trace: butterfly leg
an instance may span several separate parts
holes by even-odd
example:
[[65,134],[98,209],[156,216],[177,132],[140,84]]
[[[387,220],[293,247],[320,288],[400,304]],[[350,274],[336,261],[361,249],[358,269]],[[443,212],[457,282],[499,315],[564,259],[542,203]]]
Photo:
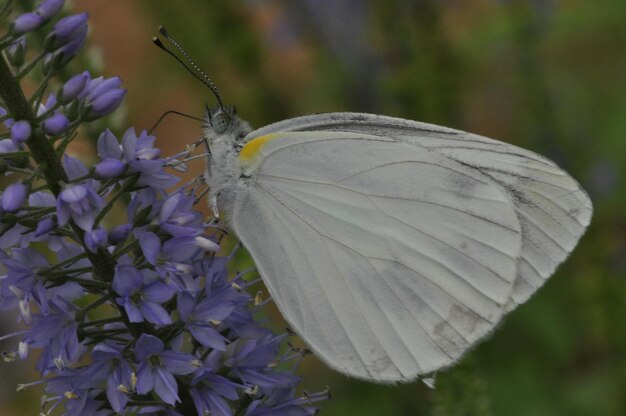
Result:
[[213,193],[209,193],[209,207],[211,208],[213,215],[216,219],[220,218],[218,209],[217,204],[217,194]]

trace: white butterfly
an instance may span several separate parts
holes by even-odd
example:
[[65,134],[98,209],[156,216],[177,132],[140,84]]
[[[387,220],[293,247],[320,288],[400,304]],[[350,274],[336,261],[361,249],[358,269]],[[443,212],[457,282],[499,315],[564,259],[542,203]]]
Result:
[[508,311],[527,300],[569,255],[589,223],[592,211],[591,201],[576,181],[552,162],[532,152],[502,142],[448,128],[396,118],[356,113],[329,113],[289,119],[251,132],[247,124],[239,119],[232,108],[217,106],[206,114],[204,135],[209,144],[211,155],[206,177],[214,210],[221,209],[236,234],[252,256],[272,296],[287,321],[317,355],[331,367],[351,376],[378,382],[410,381],[453,364],[472,346],[491,331]]
[[153,42],[177,59],[212,90],[220,104],[206,112],[204,135],[209,151],[206,180],[210,187],[209,200],[214,213],[223,212],[233,230],[252,256],[269,291],[287,321],[317,355],[331,367],[350,376],[378,382],[410,381],[451,365],[497,325],[506,313],[527,300],[569,255],[590,222],[593,206],[577,182],[552,162],[528,150],[480,136],[440,126],[384,116],[354,113],[331,113],[292,118],[254,131],[236,115],[233,107],[224,107],[216,87],[162,27],[159,31],[180,50],[188,65],[155,38]]

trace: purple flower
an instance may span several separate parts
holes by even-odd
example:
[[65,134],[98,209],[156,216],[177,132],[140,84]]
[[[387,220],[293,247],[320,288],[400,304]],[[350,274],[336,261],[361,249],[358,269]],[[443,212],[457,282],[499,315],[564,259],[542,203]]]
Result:
[[66,155],[65,155],[63,159],[63,166],[65,171],[67,175],[70,180],[76,180],[84,177],[88,175],[89,171],[85,165],[81,161],[76,158]]
[[123,153],[122,147],[117,139],[109,129],[106,129],[99,137],[97,143],[97,149],[99,157],[103,160],[106,159],[116,159],[121,160]]
[[10,30],[12,33],[19,34],[29,32],[34,30],[43,24],[46,20],[41,16],[37,14],[33,13],[25,13],[18,16],[11,24]]
[[108,242],[108,236],[107,231],[103,227],[99,227],[98,229],[87,231],[84,236],[85,244],[90,251],[95,253],[100,248],[105,248]]
[[255,385],[260,387],[262,392],[268,392],[275,388],[290,388],[295,386],[299,382],[300,378],[292,374],[274,371],[271,365],[273,361],[278,354],[279,348],[279,344],[285,335],[275,336],[270,334],[260,339],[243,340],[241,338],[230,346],[232,356],[226,360],[224,364],[231,367],[236,374],[249,386]]
[[65,104],[69,103],[76,98],[82,93],[86,86],[86,85],[90,78],[89,71],[84,71],[83,73],[75,75],[66,82],[61,89],[58,94],[58,99],[60,103]]
[[173,289],[159,280],[153,279],[144,279],[144,275],[132,265],[118,265],[115,269],[115,273],[113,279],[113,289],[120,296],[115,300],[119,305],[123,306],[131,322],[142,322],[145,320],[152,323],[162,325],[171,323],[171,318],[168,313],[163,307],[162,304],[170,299],[174,293]]
[[284,389],[276,389],[262,399],[253,401],[244,416],[282,416],[286,415],[293,416],[311,416],[316,415],[320,409],[311,405],[316,402],[329,399],[330,395],[328,390],[311,394],[301,397],[295,397],[295,388],[288,388]]
[[47,21],[54,17],[62,9],[64,4],[64,0],[43,0],[36,8],[34,12],[43,18]]
[[155,234],[151,232],[145,232],[140,235],[139,240],[140,246],[144,255],[146,259],[151,265],[156,266],[158,263],[158,257],[160,253],[161,249],[161,241],[159,237]]
[[94,347],[91,354],[92,364],[82,372],[81,377],[83,380],[80,384],[85,386],[92,385],[94,386],[106,381],[106,392],[107,398],[113,409],[116,413],[120,413],[124,410],[129,399],[129,395],[134,388],[132,378],[132,368],[124,357],[122,346],[109,343],[100,343]]
[[74,314],[75,312],[69,309],[69,305],[64,309],[56,307],[47,314],[39,314],[34,317],[33,324],[29,329],[23,340],[32,348],[43,348],[43,352],[38,362],[37,366],[38,370],[45,372],[63,366],[68,366],[76,362],[81,357],[85,350],[83,346],[78,339],[77,330],[77,325]]
[[163,243],[162,253],[167,260],[173,262],[183,262],[192,259],[201,253],[208,252],[217,252],[221,248],[217,244],[206,238],[199,236],[183,236],[179,237],[174,237],[168,240]]
[[159,215],[159,223],[162,228],[173,236],[185,236],[196,235],[204,231],[201,227],[202,219],[200,213],[193,209],[195,202],[195,197],[191,195],[186,195],[181,190],[168,196],[162,205]]
[[105,404],[99,396],[98,391],[91,391],[87,390],[83,391],[79,390],[74,397],[70,395],[71,399],[66,401],[65,407],[67,411],[64,414],[64,416],[113,416],[115,413],[103,407]]
[[132,224],[137,224],[148,223],[152,221],[158,213],[157,211],[159,204],[157,200],[157,190],[147,187],[134,193],[133,194],[131,200],[128,205],[127,212],[128,221]]
[[37,278],[37,272],[41,269],[49,266],[47,259],[41,254],[29,248],[13,248],[10,253],[10,256],[6,255],[2,257],[2,263],[8,271],[5,278],[0,281],[3,286],[17,288],[20,292],[13,290],[12,292],[19,300],[23,300],[33,293],[41,293],[42,288],[40,279]]
[[191,374],[198,368],[197,359],[191,354],[166,350],[165,346],[161,340],[151,335],[142,334],[136,344],[135,352],[135,356],[139,364],[137,370],[137,384],[136,389],[139,394],[146,394],[153,389],[160,398],[166,403],[173,405],[181,399],[178,396],[178,385],[173,375],[180,375]]
[[140,186],[148,186],[157,189],[165,189],[177,183],[179,179],[171,174],[164,172],[164,161],[158,158],[160,151],[154,147],[155,136],[148,135],[145,131],[141,132],[139,137],[136,136],[135,130],[131,128],[126,131],[122,139],[123,157],[130,167],[132,172],[140,172],[141,174],[137,183]]
[[46,134],[54,136],[64,133],[69,127],[69,121],[65,115],[58,113],[44,120],[42,124],[42,128]]
[[197,298],[186,292],[179,293],[177,300],[177,305],[181,318],[185,323],[185,327],[198,342],[207,347],[222,351],[226,349],[225,339],[215,327],[223,320],[234,310],[235,306],[226,293],[218,292],[202,297],[198,300]]
[[26,120],[21,120],[16,122],[11,126],[10,133],[11,139],[16,145],[20,145],[29,139],[31,135],[32,131],[30,124]]
[[64,226],[71,218],[77,226],[86,231],[91,231],[97,214],[103,205],[102,199],[98,195],[91,187],[85,184],[80,184],[76,185],[69,185],[60,193],[57,199],[57,212],[58,222],[60,226]]
[[20,182],[16,182],[11,184],[7,187],[2,195],[2,209],[7,212],[15,212],[23,205],[25,201],[29,191],[29,187],[25,185]]
[[200,378],[196,378],[190,392],[195,407],[198,415],[203,415],[207,414],[219,416],[232,416],[232,411],[230,406],[226,399],[232,400],[236,400],[240,397],[237,391],[241,386],[231,381],[224,377],[214,374],[207,373]]

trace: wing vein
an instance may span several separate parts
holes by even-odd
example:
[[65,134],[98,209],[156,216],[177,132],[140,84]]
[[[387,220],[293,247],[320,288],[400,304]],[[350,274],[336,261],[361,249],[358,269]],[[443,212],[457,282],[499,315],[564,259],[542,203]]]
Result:
[[[317,181],[302,179],[294,179],[276,175],[258,174],[257,178],[263,178],[283,180],[293,182],[299,182],[323,185],[334,187],[336,188],[353,192],[369,197],[376,197],[411,201],[439,207],[462,213],[497,226],[506,230],[517,233],[518,230],[509,227],[491,219],[486,217],[484,217],[468,211],[435,202],[422,199],[414,198],[396,197],[398,196],[391,197],[384,195],[370,193],[364,192],[334,183]],[[474,197],[474,198],[488,201],[492,201],[492,199],[486,198]]]
[[[281,204],[322,237],[327,238],[345,247],[349,247],[347,245],[333,237],[318,230],[296,210],[288,204],[280,199],[280,197],[273,191],[262,184],[259,184],[264,190]],[[423,257],[441,265],[452,274],[455,275],[465,282],[471,287],[475,289],[471,284],[456,272],[450,269],[435,259],[423,253],[417,253],[423,256]],[[430,278],[423,276],[423,277],[444,292],[447,293],[460,304],[465,305],[463,301],[462,301],[452,294],[449,293],[442,287]],[[396,260],[381,258],[382,257],[371,256],[371,258],[387,261],[391,261],[401,265],[410,270],[414,270],[411,267],[403,262]],[[489,322],[489,319],[477,312],[476,312],[481,318]],[[484,294],[476,289],[482,296]],[[363,253],[359,252],[363,256],[367,256]]]
[[[358,306],[357,308],[364,321],[371,329],[370,320],[362,310],[349,283],[328,246],[327,241],[325,241],[322,234],[320,234],[324,247],[335,266],[338,273],[353,301]],[[402,373],[391,357],[386,351],[379,337],[376,333],[376,331],[371,331],[374,337],[380,346],[390,360],[390,363],[395,367],[397,372],[401,374]],[[401,337],[397,330],[383,310],[383,315],[400,339]],[[307,224],[312,228],[309,224]]]
[[447,170],[458,174],[467,178],[474,180],[483,184],[487,184],[487,182],[470,175],[463,173],[449,167],[434,163],[424,161],[410,160],[399,160],[380,164],[364,170],[359,172],[354,173],[337,180],[337,183],[340,183],[353,177],[365,173],[378,169],[382,167],[405,164],[414,164],[423,165],[434,166],[438,168],[442,168]]
[[[341,327],[342,326],[347,338],[350,339],[350,334],[343,322],[339,319],[334,306],[331,301],[324,287],[321,283],[314,267],[308,257],[308,252],[302,248],[292,230],[283,222],[283,227],[291,236],[298,246],[300,251],[302,252],[309,266],[309,270],[313,271],[317,285],[326,298],[333,311],[334,316],[337,317],[337,321]],[[356,346],[354,341],[350,340],[352,345],[352,349],[354,350],[356,355],[362,363],[367,372],[371,375],[368,367],[364,359]],[[267,194],[277,200],[277,202],[289,209],[285,204],[274,196],[270,191],[266,190]],[[307,222],[303,221],[310,228],[319,235],[319,232]],[[290,210],[293,214],[302,220],[293,210]],[[323,328],[323,324],[318,327]],[[281,220],[280,216],[276,216]],[[330,345],[332,345],[331,341]]]
[[[377,210],[385,216],[402,224],[430,238],[440,242],[454,251],[460,254],[464,257],[468,259],[481,266],[495,275],[502,280],[508,283],[508,281],[498,274],[498,273],[488,266],[484,264],[477,259],[465,253],[457,248],[419,228],[415,225],[409,223],[397,218],[398,217],[393,216],[381,209],[375,201],[368,197],[368,200],[375,206]],[[477,241],[470,236],[464,235],[474,241]],[[475,289],[479,289],[472,285]],[[490,297],[483,293],[486,297]],[[492,246],[486,245],[492,248]]]

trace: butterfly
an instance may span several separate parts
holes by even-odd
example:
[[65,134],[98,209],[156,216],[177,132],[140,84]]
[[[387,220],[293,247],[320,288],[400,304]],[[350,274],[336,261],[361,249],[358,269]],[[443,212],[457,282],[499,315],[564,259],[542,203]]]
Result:
[[379,115],[356,113],[327,113],[292,118],[254,130],[237,115],[234,107],[224,105],[214,84],[201,72],[197,76],[213,91],[219,104],[205,111],[203,137],[209,149],[205,179],[210,188],[209,203],[216,215],[221,215],[251,255],[276,305],[292,328],[318,357],[332,368],[347,375],[376,382],[408,382],[452,365],[480,340],[492,331],[507,313],[526,301],[570,254],[590,223],[592,207],[589,197],[574,178],[551,161],[528,150],[485,137],[437,125]]

